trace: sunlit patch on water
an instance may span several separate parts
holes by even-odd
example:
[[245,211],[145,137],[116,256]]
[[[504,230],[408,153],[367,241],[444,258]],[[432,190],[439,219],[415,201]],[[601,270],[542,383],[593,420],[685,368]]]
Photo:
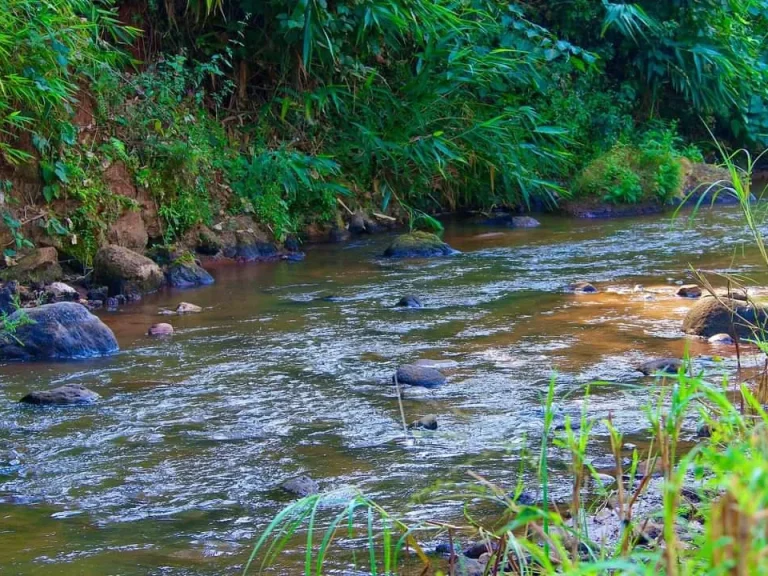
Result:
[[[543,415],[540,405],[553,378],[560,410],[556,425],[584,414],[595,423],[594,432],[605,441],[607,417],[635,439],[648,433],[643,407],[658,382],[635,370],[645,360],[691,353],[694,370],[705,369],[716,379],[737,373],[736,350],[683,336],[679,324],[693,301],[675,297],[678,284],[692,281],[689,264],[714,271],[737,270],[765,280],[755,258],[733,258],[747,237],[736,212],[723,211],[713,218],[699,218],[689,229],[662,218],[584,223],[544,217],[541,229],[510,231],[449,225],[445,240],[464,253],[455,257],[425,261],[387,261],[380,257],[388,238],[371,237],[342,247],[311,247],[303,264],[212,265],[217,284],[198,290],[152,295],[139,304],[102,317],[116,332],[123,351],[113,357],[86,362],[4,366],[0,370],[0,513],[7,531],[0,541],[0,556],[26,574],[56,563],[56,574],[150,573],[165,565],[173,574],[228,573],[244,560],[257,534],[290,497],[279,490],[281,481],[308,474],[326,490],[362,490],[387,507],[412,519],[449,518],[460,513],[458,500],[413,507],[409,498],[441,481],[469,484],[471,470],[512,490],[520,461],[542,435]],[[415,362],[441,369],[448,380],[440,389],[405,388],[401,397],[407,422],[436,413],[438,430],[405,432],[391,375],[398,365]],[[104,397],[93,407],[59,410],[22,408],[15,402],[28,390],[81,382]],[[172,338],[157,340],[145,336],[161,307],[174,307],[181,299],[206,307],[203,314],[167,317],[177,331]],[[554,494],[568,495],[564,455],[555,450],[553,456]],[[587,279],[601,291],[577,296],[563,290],[569,283]],[[741,360],[743,376],[763,361],[761,355],[745,346]],[[419,297],[424,309],[398,310],[394,304],[407,293]],[[598,442],[590,456],[604,456],[606,444]],[[684,433],[693,437],[697,422],[688,422]],[[585,405],[583,395],[589,385],[594,397]]]

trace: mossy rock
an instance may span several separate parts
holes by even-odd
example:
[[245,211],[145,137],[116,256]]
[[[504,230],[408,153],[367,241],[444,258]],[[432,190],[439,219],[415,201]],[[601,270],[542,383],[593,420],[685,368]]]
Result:
[[434,234],[420,231],[416,231],[411,233],[398,236],[384,252],[384,257],[397,258],[420,258],[444,256],[452,255],[458,253]]
[[701,200],[704,205],[713,202],[719,204],[733,204],[739,201],[729,189],[732,185],[730,172],[725,168],[714,164],[698,163],[683,160],[684,182],[677,200],[681,202],[695,203]]
[[666,204],[670,199],[681,196],[685,181],[687,161],[671,153],[662,153],[654,154],[646,152],[635,146],[617,145],[588,164],[577,178],[575,184],[575,197],[597,197],[607,202],[632,204],[650,201]]
[[16,265],[5,270],[2,274],[2,279],[8,281],[17,281],[23,284],[48,284],[62,279],[63,275],[62,269],[58,261],[58,254],[56,249],[52,247],[44,247],[35,250],[31,253],[19,259]]
[[206,255],[216,255],[224,249],[224,243],[221,238],[221,237],[207,227],[202,227],[197,235],[196,250],[200,253]]
[[98,251],[94,260],[94,284],[108,286],[110,295],[123,294],[143,294],[153,292],[161,288],[165,283],[165,277],[159,266],[149,258],[117,245],[107,245]]
[[166,277],[170,286],[178,288],[184,288],[209,285],[214,283],[214,278],[205,269],[200,266],[191,254],[187,252],[183,254],[169,265],[166,271]]
[[750,338],[754,337],[754,326],[764,325],[768,317],[768,309],[761,307],[757,307],[749,303],[739,300],[724,298],[705,297],[700,300],[690,309],[683,322],[683,331],[689,334],[708,338],[718,334],[727,334],[733,337]]

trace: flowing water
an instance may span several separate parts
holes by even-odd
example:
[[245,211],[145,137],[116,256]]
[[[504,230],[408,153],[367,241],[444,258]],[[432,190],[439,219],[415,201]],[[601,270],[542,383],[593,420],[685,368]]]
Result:
[[[723,208],[689,223],[660,217],[597,223],[545,217],[541,229],[497,230],[460,224],[448,226],[445,239],[464,254],[455,257],[422,261],[389,261],[379,258],[388,238],[371,237],[347,245],[310,247],[305,262],[250,265],[211,263],[215,286],[188,291],[168,291],[101,317],[115,331],[122,351],[113,357],[81,362],[1,365],[0,370],[0,574],[237,574],[261,528],[290,499],[277,488],[281,481],[304,473],[318,480],[323,489],[357,487],[388,508],[410,518],[448,518],[460,512],[456,501],[413,507],[411,497],[439,481],[467,483],[469,469],[512,489],[524,448],[535,448],[542,429],[541,400],[554,373],[561,411],[579,412],[586,383],[604,379],[587,407],[590,417],[611,416],[631,442],[646,437],[643,408],[654,384],[632,368],[643,360],[691,351],[698,365],[716,373],[734,373],[734,351],[683,337],[679,324],[692,302],[673,296],[678,283],[692,280],[689,265],[718,272],[739,271],[765,281],[757,259],[740,251],[747,235],[737,211]],[[396,393],[388,383],[396,365],[419,360],[438,360],[449,382],[438,390],[406,389],[404,407],[408,420],[433,412],[439,416],[439,431],[416,433],[414,441],[404,442]],[[41,410],[16,403],[27,391],[80,382],[104,396],[95,407]],[[170,317],[178,333],[169,340],[151,339],[144,335],[149,324],[166,320],[157,310],[185,299],[205,307],[203,314]],[[599,295],[572,295],[561,288],[582,278],[597,284]],[[404,294],[419,295],[426,308],[406,311],[392,306]],[[301,574],[301,560],[287,557],[282,574]],[[597,442],[592,455],[603,456],[606,447]],[[685,433],[693,438],[695,421]]]

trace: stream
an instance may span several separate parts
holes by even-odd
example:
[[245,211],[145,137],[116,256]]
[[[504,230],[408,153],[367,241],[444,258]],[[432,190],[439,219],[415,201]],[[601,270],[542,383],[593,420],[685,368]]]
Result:
[[[139,303],[99,315],[117,335],[122,351],[113,357],[66,363],[9,364],[0,366],[0,573],[31,575],[131,574],[198,575],[238,574],[262,528],[292,498],[279,489],[280,482],[299,475],[311,476],[325,489],[356,487],[388,509],[410,519],[451,518],[462,513],[458,500],[415,506],[410,498],[438,482],[471,483],[470,470],[512,491],[518,480],[520,458],[537,449],[543,425],[540,402],[554,376],[559,410],[573,414],[582,410],[584,386],[599,379],[586,409],[591,418],[611,417],[630,443],[647,438],[644,408],[654,384],[633,368],[645,360],[689,352],[711,375],[734,375],[736,350],[685,337],[679,327],[692,302],[673,295],[679,284],[693,281],[689,265],[721,273],[739,271],[765,286],[766,275],[754,253],[742,250],[748,236],[737,208],[718,208],[689,220],[659,216],[608,221],[583,221],[543,216],[541,228],[513,230],[449,222],[444,239],[463,254],[434,260],[386,260],[379,257],[391,237],[366,237],[344,245],[310,246],[305,261],[261,264],[205,263],[217,282],[208,288],[152,294]],[[407,421],[435,413],[440,424],[436,432],[418,431],[405,442],[395,389],[389,383],[396,366],[419,360],[436,360],[449,381],[438,389],[406,388],[403,404]],[[96,406],[50,409],[18,405],[24,393],[67,383],[82,383],[104,397]],[[157,312],[183,300],[205,307],[201,314],[163,317]],[[153,322],[172,322],[177,332],[171,339],[151,339],[144,334]],[[574,295],[563,290],[565,284],[586,279],[600,288],[597,294]],[[607,429],[597,424],[591,456],[605,456]],[[417,311],[393,307],[405,294],[418,295],[425,307]],[[303,558],[287,556],[282,574],[301,574]],[[565,474],[554,474],[554,495],[570,493]],[[692,421],[683,436],[694,439],[696,423]]]

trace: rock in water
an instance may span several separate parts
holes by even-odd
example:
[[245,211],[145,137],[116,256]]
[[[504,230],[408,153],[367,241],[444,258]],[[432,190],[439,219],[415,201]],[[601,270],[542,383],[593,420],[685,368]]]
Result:
[[0,332],[0,360],[79,359],[111,354],[119,350],[117,341],[111,330],[97,317],[93,315],[80,303],[62,302],[16,311],[9,317],[8,322],[19,324],[14,333]]
[[176,311],[178,314],[197,313],[202,312],[202,307],[186,302],[182,302],[177,305]]
[[437,430],[438,428],[437,416],[433,414],[430,414],[412,422],[412,423],[408,425],[408,429],[418,429]]
[[429,388],[440,386],[446,382],[446,377],[439,371],[435,369],[416,365],[405,365],[398,368],[394,377],[393,382],[397,379],[397,383],[403,385],[419,386]]
[[497,213],[486,219],[481,223],[491,226],[502,226],[510,228],[534,228],[540,226],[540,222],[531,216],[517,216],[507,213]]
[[537,220],[529,216],[516,216],[511,218],[511,223],[512,227],[519,228],[534,228],[540,226],[540,222]]
[[210,285],[214,283],[214,278],[192,258],[181,258],[173,262],[168,268],[166,272],[167,281],[170,286],[178,288],[186,288],[198,286]]
[[748,338],[753,337],[753,325],[764,325],[768,316],[765,309],[756,307],[745,302],[733,299],[708,297],[701,299],[690,309],[683,322],[683,331],[689,334],[708,338],[721,333],[727,334],[733,337]]
[[663,358],[646,362],[638,366],[637,370],[641,372],[645,375],[653,375],[658,373],[677,374],[678,370],[683,366],[682,360],[674,358]]
[[397,237],[384,252],[384,257],[399,258],[421,258],[453,255],[459,253],[434,234],[420,231],[416,231],[409,234],[404,234]]
[[694,284],[680,286],[676,292],[676,296],[687,298],[700,298],[702,294],[702,290],[699,286]]
[[422,308],[422,304],[420,300],[416,297],[411,295],[407,295],[400,299],[400,300],[396,305],[397,307],[414,308]]
[[285,491],[301,498],[319,493],[319,484],[307,476],[302,476],[286,481],[280,487]]
[[101,397],[98,394],[79,384],[68,384],[46,391],[38,391],[32,392],[23,397],[20,402],[29,404],[40,405],[58,405],[89,404],[93,403]]
[[585,294],[588,293],[595,293],[599,291],[591,283],[587,282],[576,282],[568,285],[567,289],[575,293]]
[[109,245],[100,249],[97,253],[94,260],[94,282],[108,287],[110,294],[143,294],[156,291],[165,284],[165,277],[157,264],[150,259],[121,246]]
[[713,336],[708,339],[708,343],[715,345],[731,345],[735,344],[735,341],[729,334],[721,333]]
[[174,330],[172,325],[167,323],[156,323],[151,326],[148,330],[148,336],[169,336],[173,334]]

